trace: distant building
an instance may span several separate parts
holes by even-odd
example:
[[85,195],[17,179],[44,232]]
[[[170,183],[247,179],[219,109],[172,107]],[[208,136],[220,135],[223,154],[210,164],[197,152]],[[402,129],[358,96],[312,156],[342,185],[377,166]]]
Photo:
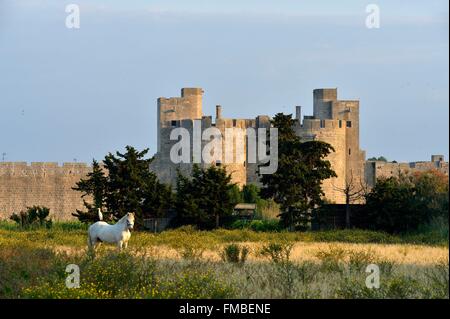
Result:
[[420,172],[432,170],[436,170],[448,176],[449,171],[448,166],[448,162],[444,161],[444,155],[431,155],[431,161],[428,162],[424,161],[404,163],[391,162],[379,161],[367,161],[366,163],[365,172],[367,184],[372,187],[375,185],[377,179],[381,177],[385,178],[392,177],[397,177],[402,174],[410,174],[416,172]]

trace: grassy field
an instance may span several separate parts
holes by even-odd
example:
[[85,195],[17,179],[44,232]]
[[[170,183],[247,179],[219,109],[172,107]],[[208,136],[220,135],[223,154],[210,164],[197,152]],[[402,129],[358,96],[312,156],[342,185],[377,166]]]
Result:
[[[153,234],[145,232],[133,232],[128,251],[119,254],[113,246],[101,246],[94,260],[86,251],[86,227],[78,223],[57,223],[50,229],[22,230],[12,223],[2,222],[0,226],[0,298],[448,298],[448,240],[437,234],[394,236],[383,233],[356,230],[292,233],[265,233],[246,230],[233,230],[197,231],[190,227]],[[79,265],[81,272],[81,286],[77,289],[65,288],[66,268],[70,264]],[[366,266],[374,263],[380,268],[380,289],[370,289],[366,287]],[[243,262],[233,262],[233,253],[223,254],[224,250],[235,244],[240,248],[246,247],[248,254]]]

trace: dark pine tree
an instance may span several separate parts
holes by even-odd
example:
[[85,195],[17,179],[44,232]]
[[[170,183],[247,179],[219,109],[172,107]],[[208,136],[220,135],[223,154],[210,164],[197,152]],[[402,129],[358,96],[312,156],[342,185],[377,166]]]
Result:
[[261,190],[261,196],[265,198],[273,198],[280,206],[281,213],[280,215],[281,221],[285,226],[291,230],[295,229],[302,230],[307,228],[311,220],[313,209],[322,203],[322,197],[324,194],[321,187],[323,180],[336,176],[329,161],[324,159],[334,150],[330,144],[319,141],[310,141],[302,143],[299,137],[295,133],[293,127],[295,122],[290,115],[279,113],[271,120],[272,126],[278,128],[278,168],[275,174],[262,175],[261,180],[263,187]]
[[103,162],[103,168],[94,161],[93,168],[93,172],[88,175],[87,179],[80,181],[74,189],[83,192],[83,197],[88,196],[92,196],[93,204],[84,200],[87,212],[77,211],[75,215],[82,221],[90,222],[97,219],[97,208],[103,208],[104,216],[112,220],[117,220],[129,212],[134,212],[136,217],[136,223],[137,227],[142,226],[143,218],[150,217],[161,217],[170,208],[172,197],[172,192],[170,186],[160,183],[157,177],[149,168],[152,159],[145,159],[148,149],[146,149],[140,152],[128,145],[125,153],[116,152],[116,154],[109,153],[105,158]]
[[185,177],[179,171],[177,182],[176,208],[179,215],[179,223],[184,224],[193,224],[200,228],[206,229],[219,228],[221,219],[230,215],[236,203],[236,196],[233,196],[233,189],[236,185],[231,182],[231,175],[227,174],[225,168],[212,166],[206,169],[201,169],[198,165],[194,165],[192,172],[192,178]]
[[[86,209],[86,211],[77,210],[73,215],[83,222],[90,222],[98,220],[98,207],[103,211],[107,189],[108,180],[103,169],[101,167],[97,161],[93,160],[92,166],[93,168],[92,172],[88,173],[87,178],[79,181],[73,189],[82,193],[83,202]],[[109,220],[112,216],[105,211],[104,216],[104,220]],[[86,196],[92,197],[92,203],[85,200]]]

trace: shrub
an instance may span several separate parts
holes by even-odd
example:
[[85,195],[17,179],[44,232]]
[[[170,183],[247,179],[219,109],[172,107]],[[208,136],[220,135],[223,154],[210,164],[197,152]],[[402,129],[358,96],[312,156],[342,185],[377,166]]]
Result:
[[370,264],[374,263],[377,259],[375,252],[370,249],[369,249],[365,251],[353,251],[351,250],[347,251],[349,267],[354,270],[359,271],[363,268],[367,267]]
[[366,204],[363,210],[364,220],[362,226],[370,229],[386,231],[390,233],[402,233],[415,232],[425,225],[432,223],[433,218],[443,217],[447,220],[446,224],[448,225],[449,190],[448,177],[437,171],[432,170],[424,172],[409,175],[401,175],[397,177],[382,178],[378,179],[375,186],[366,196]]
[[268,257],[272,262],[277,263],[283,263],[289,262],[291,253],[294,245],[294,243],[287,241],[275,241],[264,245],[260,250],[260,255],[263,256]]
[[281,291],[283,298],[292,298],[294,291],[294,285],[296,273],[298,269],[295,266],[290,260],[291,253],[294,245],[293,243],[286,240],[282,241],[269,243],[263,246],[260,251],[260,254],[269,258],[273,264],[275,272],[272,276],[274,277],[274,284],[278,286]]
[[388,276],[389,276],[392,274],[395,264],[394,262],[387,260],[384,259],[382,260],[378,258],[374,263],[374,264],[378,265],[380,270],[381,274]]
[[236,220],[231,224],[230,228],[233,229],[249,229],[258,232],[277,232],[282,230],[282,228],[278,220],[254,220],[250,221],[242,220]]
[[49,208],[37,206],[32,207],[28,207],[26,211],[22,211],[18,214],[14,213],[10,216],[10,219],[16,222],[21,228],[26,229],[32,228],[41,227],[51,228],[52,224],[52,220],[48,218],[50,212]]
[[321,261],[322,267],[325,271],[342,271],[346,256],[347,256],[348,252],[344,249],[337,246],[330,245],[327,250],[320,250],[314,255]]
[[[174,247],[175,247],[179,254],[183,259],[192,260],[198,260],[202,259],[203,254],[205,250],[204,244],[201,236],[195,233],[189,235],[188,240],[181,240],[178,242],[174,243]],[[190,231],[188,227],[186,230]]]
[[221,254],[222,259],[224,262],[228,262],[236,264],[244,264],[247,258],[249,253],[249,249],[245,246],[240,246],[236,244],[232,244],[225,246]]

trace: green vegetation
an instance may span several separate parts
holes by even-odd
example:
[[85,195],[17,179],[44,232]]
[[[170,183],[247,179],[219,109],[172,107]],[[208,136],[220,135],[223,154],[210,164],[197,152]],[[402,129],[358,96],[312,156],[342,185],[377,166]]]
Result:
[[416,232],[420,229],[424,230],[431,227],[441,227],[446,225],[448,238],[448,226],[449,190],[448,177],[436,171],[430,171],[412,175],[402,175],[398,178],[392,177],[385,179],[379,179],[371,192],[366,195],[366,202],[361,213],[364,217],[362,226],[367,229],[380,230],[392,233],[399,233]]
[[249,250],[247,246],[243,245],[243,246],[236,244],[229,244],[224,247],[222,252],[221,257],[223,261],[232,263],[240,265],[244,264],[246,262],[249,252]]
[[14,213],[11,215],[10,219],[17,223],[18,226],[23,229],[32,229],[41,227],[52,228],[52,220],[48,218],[50,211],[47,207],[32,206],[34,207],[29,207],[24,213],[23,211],[18,214]]
[[171,205],[172,195],[170,186],[160,183],[155,174],[148,169],[152,159],[144,159],[149,150],[146,149],[140,152],[128,145],[125,153],[116,152],[116,156],[110,153],[105,156],[102,168],[95,160],[93,163],[93,172],[89,174],[86,179],[80,181],[74,189],[81,192],[83,197],[88,196],[93,196],[93,205],[85,201],[86,211],[78,211],[73,215],[83,222],[89,222],[96,221],[98,218],[97,208],[106,208],[104,216],[106,220],[118,220],[124,215],[129,212],[134,212],[136,217],[136,225],[142,228],[142,219],[146,217],[161,217]]
[[236,220],[231,224],[229,228],[232,229],[249,229],[258,232],[275,232],[282,231],[282,228],[279,221],[277,220],[250,220],[252,221],[244,220]]
[[[32,284],[17,290],[19,296],[25,298],[95,298],[133,298],[160,299],[179,298],[183,299],[212,298],[226,298],[232,296],[233,291],[230,285],[221,280],[209,269],[193,269],[187,264],[164,267],[168,264],[157,262],[150,257],[143,255],[137,256],[127,253],[107,253],[93,260],[79,256],[73,260],[63,255],[52,255],[53,261],[48,263],[45,267],[48,274],[35,280]],[[58,268],[68,262],[75,263],[80,266],[80,272],[84,275],[80,276],[80,289],[70,289],[65,286],[66,274]],[[3,287],[3,290],[12,291],[9,287]]]
[[[221,227],[267,232],[290,230],[307,231],[311,229],[312,218],[330,223],[327,217],[337,211],[323,201],[322,181],[336,175],[325,158],[334,150],[329,144],[317,141],[301,142],[292,129],[294,121],[291,116],[277,113],[271,122],[279,131],[279,156],[277,173],[261,176],[262,190],[254,185],[246,185],[241,189],[231,181],[231,175],[222,167],[211,166],[202,169],[195,164],[190,177],[178,173],[176,193],[172,194],[171,187],[159,182],[155,174],[147,169],[153,159],[145,159],[148,149],[140,152],[128,145],[125,153],[108,154],[101,165],[94,160],[93,170],[85,179],[80,181],[74,189],[80,191],[83,197],[88,196],[93,199],[92,203],[84,202],[86,211],[78,211],[74,214],[80,221],[89,223],[97,220],[97,208],[107,209],[103,213],[105,220],[113,222],[128,212],[136,212],[138,229],[143,227],[143,218],[165,216],[170,212],[176,211],[176,218],[171,226],[191,225],[201,229],[211,230]],[[437,244],[448,239],[449,184],[446,176],[434,170],[421,173],[379,179],[372,190],[357,187],[351,182],[341,190],[346,196],[345,229],[355,228],[386,232],[421,242]],[[241,202],[256,203],[256,220],[249,222],[240,220],[232,214],[234,205]],[[33,223],[25,213],[11,217],[25,228]],[[350,210],[350,203],[364,199],[365,204],[354,207]],[[345,225],[325,225],[333,228]],[[45,222],[49,227],[52,222]]]
[[[81,228],[63,232],[60,224],[54,226],[59,229],[27,231],[2,222],[0,234],[0,298],[226,298],[448,298],[448,259],[439,260],[435,264],[423,265],[400,264],[380,257],[370,249],[341,248],[332,243],[326,248],[320,248],[315,254],[317,262],[293,260],[293,242],[289,236],[296,233],[272,233],[278,237],[263,240],[258,250],[247,249],[247,245],[231,243],[216,251],[217,258],[180,253],[180,259],[160,258],[155,250],[159,241],[144,239],[159,236],[171,242],[179,252],[188,251],[206,238],[220,235],[213,232],[202,232],[189,228],[153,236],[137,232],[128,251],[120,253],[102,246],[95,259],[91,258],[84,249],[76,250],[78,234],[86,234]],[[366,275],[365,268],[369,262],[379,264],[381,272],[381,289],[370,289],[365,286]],[[69,264],[77,264],[81,271],[80,288],[74,289],[66,288],[65,283],[68,274],[64,271]],[[55,232],[68,233],[75,238],[75,242],[55,236]],[[260,255],[267,258],[258,262],[248,258]],[[41,236],[53,239],[42,243]],[[68,249],[57,249],[66,245]]]
[[177,191],[175,203],[175,207],[178,214],[177,219],[179,224],[190,224],[205,229],[219,228],[220,224],[220,220],[231,215],[234,207],[237,203],[236,192],[236,187],[231,181],[231,175],[227,173],[224,168],[212,166],[206,169],[201,169],[198,165],[194,165],[191,179],[178,172],[177,185]]
[[[193,226],[185,226],[156,234],[137,231],[133,232],[133,241],[135,246],[140,247],[155,245],[165,245],[176,248],[186,242],[205,248],[214,248],[218,245],[226,243],[249,242],[261,242],[272,241],[280,238],[298,242],[327,242],[369,244],[407,244],[428,245],[448,247],[448,237],[442,236],[432,232],[428,233],[400,235],[393,235],[388,233],[355,229],[351,230],[312,231],[302,232],[258,232],[248,229],[217,229],[209,231],[196,230]],[[24,241],[31,240],[37,245],[44,247],[48,245],[56,245],[76,247],[85,247],[87,225],[80,222],[54,222],[52,229],[42,229],[30,230],[22,229],[14,223],[2,221],[0,225],[0,243],[19,244]]]
[[378,157],[379,158],[375,157],[368,158],[368,161],[381,161],[386,162],[388,161],[386,157],[382,156]]
[[331,168],[330,162],[324,159],[334,150],[330,144],[319,141],[301,142],[299,137],[295,133],[293,129],[294,125],[294,121],[291,115],[285,115],[279,112],[271,121],[272,125],[278,129],[278,170],[273,174],[262,175],[261,180],[263,187],[261,191],[262,197],[272,199],[280,205],[281,212],[280,217],[284,227],[291,229],[304,230],[308,229],[312,215],[312,210],[318,205],[322,204],[322,197],[324,194],[321,188],[322,181],[329,178],[337,176]]

